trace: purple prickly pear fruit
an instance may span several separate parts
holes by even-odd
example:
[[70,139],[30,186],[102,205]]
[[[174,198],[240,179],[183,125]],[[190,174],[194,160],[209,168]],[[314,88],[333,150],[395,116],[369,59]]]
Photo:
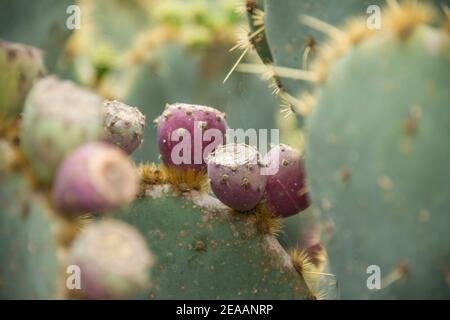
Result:
[[284,144],[281,144],[274,147],[267,153],[266,158],[269,165],[269,170],[276,173],[268,176],[267,184],[265,192],[265,203],[267,208],[273,215],[281,217],[287,217],[295,214],[308,208],[310,204],[306,185],[304,168],[302,159],[300,153],[296,150]]
[[117,146],[123,150],[128,154],[130,154],[140,146],[143,136],[145,124],[145,117],[136,107],[132,107],[118,101],[104,101],[104,135],[103,140]]
[[258,151],[253,147],[243,144],[229,144],[224,146],[220,146],[209,156],[208,167],[208,175],[211,181],[211,186],[213,191],[217,198],[230,207],[238,211],[247,211],[255,208],[262,197],[266,186],[267,176],[261,174],[261,169],[264,165],[261,161],[261,157]]
[[80,281],[83,297],[89,299],[117,299],[130,298],[149,286],[149,271],[153,263],[153,258],[142,235],[133,227],[120,221],[109,219],[89,224],[75,240],[69,252],[69,264],[80,267]]
[[226,121],[226,115],[211,107],[179,103],[176,103],[171,105],[167,105],[165,110],[161,116],[156,120],[157,124],[157,137],[162,161],[166,166],[183,170],[190,170],[199,171],[206,170],[207,164],[207,156],[219,145],[224,144],[227,126]]
[[103,143],[89,143],[78,148],[66,157],[59,168],[54,182],[52,195],[55,208],[64,213],[72,215],[87,213],[98,213],[113,210],[129,204],[133,200],[137,194],[139,189],[139,180],[137,171],[124,152],[116,147]]

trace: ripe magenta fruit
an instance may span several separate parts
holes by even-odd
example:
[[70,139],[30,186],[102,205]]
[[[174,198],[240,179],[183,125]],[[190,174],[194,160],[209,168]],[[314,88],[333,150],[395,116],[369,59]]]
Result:
[[258,203],[262,197],[266,186],[267,176],[261,175],[261,167],[263,166],[259,152],[253,147],[243,144],[229,144],[224,146],[220,146],[209,156],[208,167],[208,175],[211,181],[211,186],[213,191],[217,198],[230,207],[238,211],[247,211],[253,209]]
[[226,115],[211,107],[179,103],[176,103],[171,105],[167,105],[165,110],[161,116],[156,120],[157,124],[157,138],[162,160],[165,165],[171,168],[175,168],[184,170],[191,169],[197,171],[206,170],[208,155],[219,145],[225,143],[225,135],[227,127],[226,120]]
[[124,152],[116,147],[103,143],[90,143],[80,147],[66,157],[62,163],[57,173],[53,188],[53,201],[55,208],[64,213],[70,214],[91,213],[96,213],[116,209],[129,203],[134,199],[138,192],[139,186],[139,178],[136,170]]
[[265,194],[265,202],[266,206],[273,215],[281,217],[287,217],[295,214],[308,208],[310,204],[306,185],[304,168],[302,159],[300,153],[296,150],[287,145],[281,144],[272,148],[266,156],[270,171],[277,172],[268,176]]

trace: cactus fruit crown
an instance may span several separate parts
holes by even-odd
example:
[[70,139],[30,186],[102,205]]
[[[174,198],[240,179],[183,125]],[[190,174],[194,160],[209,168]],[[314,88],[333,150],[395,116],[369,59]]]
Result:
[[214,152],[209,155],[208,162],[208,175],[211,181],[211,187],[216,196],[224,203],[236,210],[241,211],[248,211],[256,207],[256,206],[261,199],[266,186],[267,176],[261,174],[262,159],[258,151],[253,147],[243,144],[229,144],[219,146]]
[[242,166],[248,164],[256,164],[260,165],[261,161],[260,156],[256,148],[245,144],[226,144],[218,147],[215,152],[211,153],[209,156],[208,161],[216,165],[224,166],[229,168],[235,171],[237,167]]
[[77,214],[89,212],[101,212],[119,208],[133,200],[138,192],[139,179],[136,171],[134,167],[121,150],[107,144],[101,143],[88,143],[78,148],[67,156],[60,166],[55,179],[53,189],[53,195],[55,207],[63,212]]

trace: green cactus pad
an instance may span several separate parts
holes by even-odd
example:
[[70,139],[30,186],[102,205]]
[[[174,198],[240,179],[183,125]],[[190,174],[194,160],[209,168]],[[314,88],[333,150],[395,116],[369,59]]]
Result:
[[49,220],[46,215],[46,208],[43,201],[33,194],[27,181],[19,175],[0,172],[0,237],[1,241],[0,260],[0,299],[51,299],[56,298],[58,268],[56,254],[56,246],[50,229]]
[[69,6],[75,4],[75,0],[42,0],[38,1],[18,0],[4,0],[1,5],[0,16],[0,38],[35,46],[45,52],[45,61],[49,71],[53,72],[56,68],[58,60],[62,52],[66,42],[72,31],[67,28],[66,23],[70,15],[66,11]]
[[[316,106],[308,124],[309,135],[306,151],[306,165],[312,199],[325,215],[335,220],[336,232],[328,247],[331,263],[339,281],[343,298],[450,298],[449,272],[450,262],[450,155],[448,145],[450,138],[450,92],[447,87],[450,82],[450,39],[448,34],[426,26],[419,26],[403,40],[390,31],[376,33],[352,49],[330,66],[327,80],[319,89]],[[372,265],[380,266],[383,289],[368,290],[366,269]]]
[[[386,0],[346,0],[342,1],[338,0],[283,0],[282,3],[278,0],[265,0],[265,18],[266,34],[275,65],[282,67],[289,67],[297,69],[304,69],[302,62],[302,57],[308,41],[312,37],[317,45],[326,38],[326,35],[302,23],[301,19],[301,15],[307,15],[321,20],[336,27],[343,23],[347,18],[356,15],[360,16],[365,14],[369,5],[382,5]],[[282,78],[283,87],[291,94],[296,95],[303,89],[308,87],[306,83],[300,80],[294,80]],[[308,60],[311,61],[315,55],[315,50],[313,49]]]
[[258,32],[258,35],[251,39],[251,42],[257,52],[263,63],[273,63],[273,59],[267,40],[265,33],[264,16],[264,4],[263,0],[248,0],[245,4],[245,8],[249,26],[250,29],[250,33],[261,30],[259,29],[264,27],[263,31]]
[[42,60],[41,52],[33,47],[8,42],[0,40],[0,126],[5,125],[9,122],[14,120],[21,112],[26,95],[34,83],[36,79],[44,73],[45,69]]
[[309,291],[302,278],[294,268],[290,258],[273,236],[260,234],[256,229],[254,216],[242,214],[234,214],[216,199],[206,194],[192,193],[181,197],[172,195],[173,191],[168,185],[150,186],[146,193],[146,197],[136,201],[129,209],[117,214],[116,218],[122,219],[139,229],[147,240],[150,250],[154,253],[156,261],[151,277],[152,281],[152,289],[142,294],[142,298],[160,299],[307,299]]

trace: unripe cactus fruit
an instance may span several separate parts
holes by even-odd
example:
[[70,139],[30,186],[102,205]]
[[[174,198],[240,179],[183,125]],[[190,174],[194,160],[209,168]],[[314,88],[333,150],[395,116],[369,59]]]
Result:
[[211,152],[219,145],[225,143],[225,135],[227,127],[226,120],[226,115],[211,107],[178,103],[167,105],[165,110],[161,116],[156,120],[157,124],[157,138],[162,160],[165,165],[171,168],[186,170],[190,169],[196,171],[206,170],[207,156]]
[[287,217],[295,214],[308,208],[310,204],[307,191],[303,163],[300,153],[296,150],[287,145],[281,144],[272,148],[266,155],[266,160],[268,163],[270,172],[277,172],[268,176],[265,194],[265,204],[268,209],[273,215],[281,217]]
[[261,174],[261,170],[264,165],[261,161],[261,157],[258,151],[254,147],[243,144],[229,144],[224,146],[220,146],[209,156],[208,165],[208,175],[211,181],[211,186],[213,191],[217,198],[230,207],[238,211],[247,211],[255,208],[262,197],[266,186],[267,176]]
[[116,209],[128,204],[134,199],[138,192],[139,186],[139,180],[137,171],[132,164],[123,151],[111,145],[103,143],[90,143],[80,147],[66,157],[62,163],[58,171],[54,182],[52,195],[55,208],[64,213],[70,214],[91,213],[96,213]]
[[50,182],[60,163],[67,154],[82,144],[96,140],[100,137],[102,122],[102,101],[93,93],[77,86],[69,81],[61,81],[54,77],[46,77],[36,83],[26,100],[21,133],[21,146],[31,165],[38,180],[45,183]]
[[141,145],[145,124],[145,117],[136,107],[132,107],[118,101],[104,101],[104,122],[103,127],[104,131],[103,136],[104,134],[103,140],[117,146],[123,150],[128,154],[130,154]]
[[153,262],[153,258],[147,247],[146,242],[138,231],[133,227],[117,220],[105,220],[88,225],[74,242],[69,254],[69,264],[79,266],[81,273],[81,289],[84,297],[90,299],[112,299],[129,298],[146,288],[149,283],[149,270]]
[[19,44],[7,42],[0,39],[0,104],[0,121],[8,121],[12,120],[20,114],[26,96],[37,78],[43,75],[45,68],[43,64],[41,51],[35,48]]

